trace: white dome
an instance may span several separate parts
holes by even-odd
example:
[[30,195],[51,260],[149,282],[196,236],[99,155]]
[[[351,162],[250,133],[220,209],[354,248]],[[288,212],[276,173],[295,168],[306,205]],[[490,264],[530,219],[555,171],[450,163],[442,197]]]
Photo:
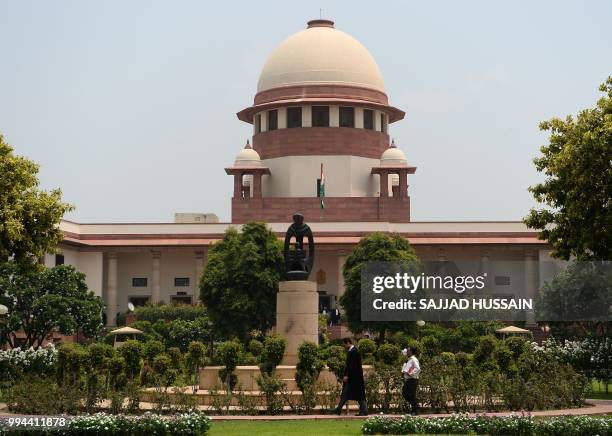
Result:
[[248,140],[247,143],[243,149],[238,152],[235,159],[234,166],[237,167],[247,167],[260,166],[262,165],[260,157],[257,151],[253,149]]
[[403,151],[396,147],[393,141],[389,148],[384,151],[381,156],[381,165],[382,167],[386,166],[390,167],[399,166],[407,166],[407,160],[405,155]]
[[318,84],[339,84],[365,87],[385,92],[383,77],[379,68],[369,51],[358,41],[351,36],[334,28],[332,21],[324,20],[312,20],[308,28],[291,36],[281,43],[265,64],[259,78],[257,90],[259,92],[274,88],[286,86]]

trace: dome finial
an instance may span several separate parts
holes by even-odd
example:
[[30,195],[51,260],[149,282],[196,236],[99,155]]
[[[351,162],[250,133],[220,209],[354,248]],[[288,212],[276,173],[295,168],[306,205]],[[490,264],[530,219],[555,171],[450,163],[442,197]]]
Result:
[[250,141],[248,138],[246,144],[244,148],[247,149],[252,149],[252,146],[250,145]]
[[392,141],[389,147],[390,148],[397,148],[396,144],[395,146],[394,138],[392,138]]

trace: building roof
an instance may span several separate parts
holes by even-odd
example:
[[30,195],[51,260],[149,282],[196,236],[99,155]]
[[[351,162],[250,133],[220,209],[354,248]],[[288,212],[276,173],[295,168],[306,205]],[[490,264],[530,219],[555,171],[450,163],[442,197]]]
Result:
[[335,28],[333,22],[328,20],[313,20],[308,23],[308,28],[293,35],[282,42],[267,60],[260,75],[257,88],[258,92],[280,87],[319,84],[333,84],[363,87],[385,92],[382,73],[372,55],[361,43],[351,36]]
[[[528,229],[522,222],[496,221],[474,221],[472,222],[418,222],[400,223],[378,222],[315,222],[309,223],[318,245],[352,245],[358,243],[362,236],[375,231],[396,232],[407,238],[414,245],[493,245],[498,244],[546,246],[546,242],[538,239],[538,232]],[[194,247],[211,245],[221,239],[225,231],[231,227],[241,227],[237,224],[223,223],[119,223],[81,224],[63,220],[59,226],[65,233],[64,244],[94,249],[118,247]],[[268,225],[279,237],[283,237],[290,223],[268,223]]]

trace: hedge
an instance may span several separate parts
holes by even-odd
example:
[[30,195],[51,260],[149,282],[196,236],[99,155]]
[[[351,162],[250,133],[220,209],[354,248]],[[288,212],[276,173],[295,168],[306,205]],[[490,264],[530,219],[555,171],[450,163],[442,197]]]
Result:
[[514,415],[505,417],[479,416],[469,416],[465,414],[456,414],[449,417],[441,418],[429,418],[406,416],[399,418],[393,418],[381,415],[367,419],[362,427],[362,433],[367,435],[380,434],[406,435],[411,434],[469,434],[499,436],[503,435],[526,436],[597,435],[601,436],[612,435],[612,418],[608,417],[574,416],[567,416],[536,419],[528,415]]
[[102,413],[74,417],[66,426],[46,430],[21,428],[17,431],[10,429],[4,418],[5,427],[0,430],[0,434],[39,435],[94,436],[118,435],[127,436],[167,436],[179,434],[189,436],[198,436],[205,435],[210,428],[211,420],[200,411],[193,411],[183,414],[165,417],[147,412],[139,416],[113,415]]

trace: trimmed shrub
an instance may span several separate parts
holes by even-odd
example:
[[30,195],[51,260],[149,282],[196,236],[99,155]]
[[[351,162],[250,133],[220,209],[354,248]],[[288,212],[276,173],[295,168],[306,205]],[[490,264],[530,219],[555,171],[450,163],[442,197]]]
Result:
[[379,361],[387,365],[393,366],[397,365],[400,359],[401,353],[401,349],[396,345],[387,343],[382,345],[378,348],[377,355]]
[[243,354],[242,346],[239,342],[233,341],[226,341],[219,345],[216,350],[217,360],[225,367],[219,372],[219,376],[226,386],[226,390],[233,390],[237,382],[237,377],[233,372],[242,359],[242,352]]
[[533,435],[552,436],[579,435],[607,435],[612,434],[612,419],[609,417],[567,416],[542,419],[535,419],[530,416],[512,416],[504,417],[480,416],[472,416],[457,414],[449,417],[439,418],[427,418],[407,416],[398,419],[385,416],[376,416],[367,419],[362,426],[362,433],[367,435],[382,434],[404,435],[413,434],[469,434],[499,436],[504,435],[512,435],[529,436]]
[[263,343],[260,359],[261,364],[260,368],[262,372],[271,375],[275,369],[282,361],[286,348],[286,340],[279,336],[268,336]]

